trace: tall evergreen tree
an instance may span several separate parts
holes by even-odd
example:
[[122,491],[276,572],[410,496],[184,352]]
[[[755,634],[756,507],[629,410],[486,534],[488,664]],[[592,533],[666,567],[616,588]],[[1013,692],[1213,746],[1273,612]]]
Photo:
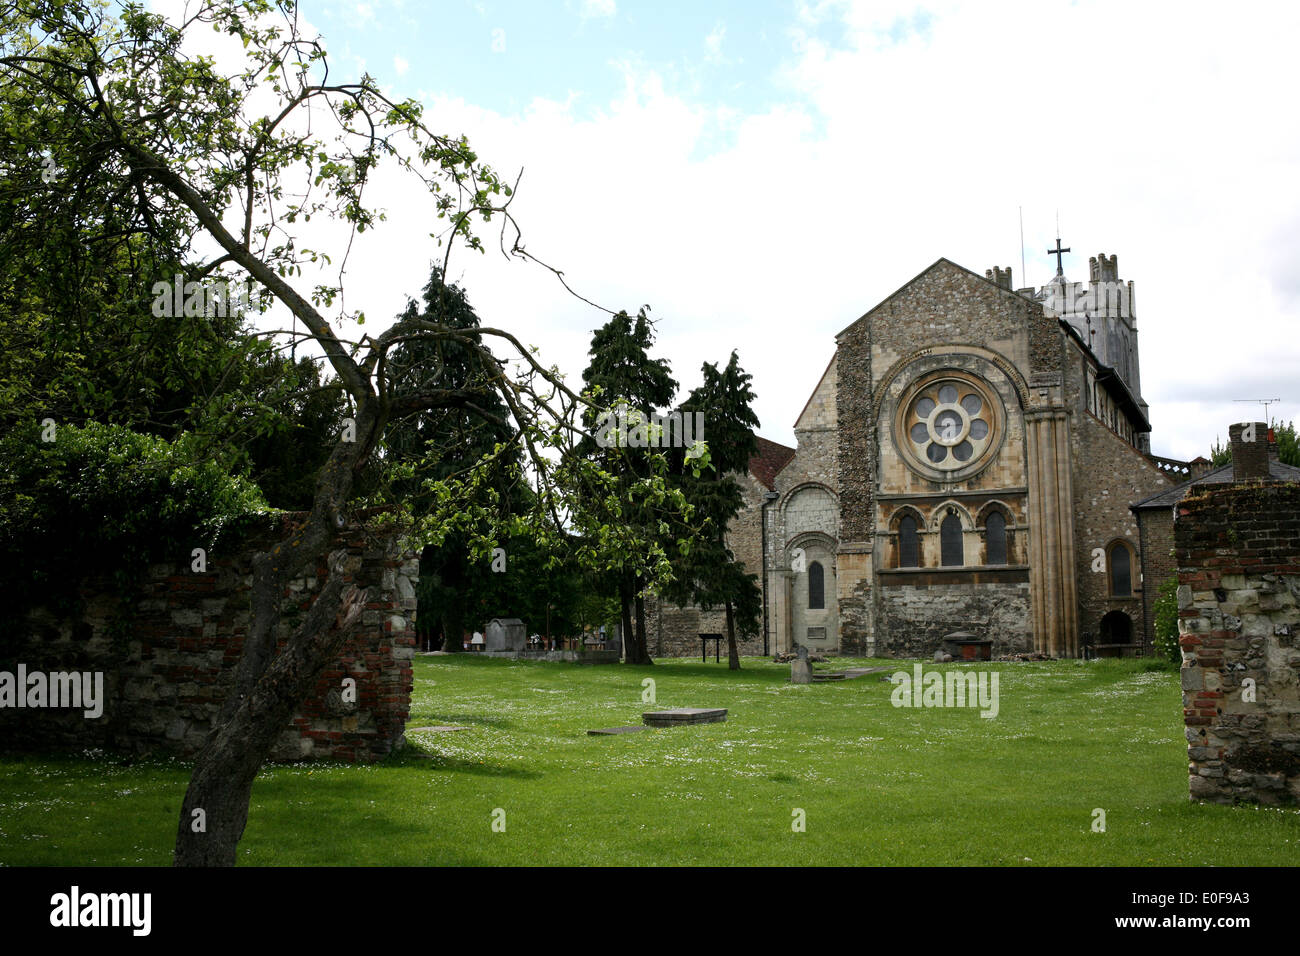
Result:
[[[446,283],[441,268],[435,264],[423,292],[423,309],[411,300],[398,320],[431,322],[455,332],[456,338],[414,337],[397,345],[389,354],[387,372],[396,392],[431,387],[459,388],[478,395],[479,413],[463,406],[427,409],[393,424],[385,434],[384,458],[374,466],[394,475],[389,493],[412,501],[415,511],[423,511],[429,504],[424,482],[444,479],[468,468],[512,438],[508,409],[491,385],[499,370],[484,361],[478,318],[461,286]],[[475,619],[495,581],[481,560],[474,565],[465,535],[453,532],[440,543],[427,546],[422,553],[419,619],[438,618],[446,650],[460,651],[466,626],[483,623]],[[503,514],[531,490],[518,480],[518,449],[498,458],[490,487]],[[413,466],[400,472],[399,465]]]
[[703,381],[682,406],[682,415],[702,413],[713,467],[694,476],[688,468],[682,471],[683,490],[701,522],[700,534],[688,552],[674,562],[675,578],[666,595],[680,604],[693,603],[706,610],[721,607],[725,610],[730,670],[740,669],[736,632],[756,633],[761,612],[761,596],[756,575],[747,573],[726,544],[727,527],[743,507],[742,489],[735,476],[746,472],[758,445],[753,431],[760,423],[752,409],[754,395],[750,386],[753,377],[741,370],[734,350],[725,369],[720,371],[712,362],[702,365]]
[[[667,359],[652,359],[649,353],[654,343],[654,325],[642,308],[634,319],[622,311],[594,333],[589,353],[590,362],[583,374],[587,389],[597,391],[601,404],[611,405],[622,399],[634,413],[649,416],[669,407],[678,388]],[[620,603],[626,662],[632,664],[652,664],[647,645],[644,598],[641,594],[646,582],[643,575],[628,570],[615,573]],[[586,438],[579,446],[579,451],[597,457],[608,471],[618,477],[621,488],[651,473],[653,466],[649,450],[615,446],[600,448],[594,439]],[[631,518],[648,535],[658,535],[659,520],[644,507]],[[589,413],[586,424],[595,430],[600,425]]]

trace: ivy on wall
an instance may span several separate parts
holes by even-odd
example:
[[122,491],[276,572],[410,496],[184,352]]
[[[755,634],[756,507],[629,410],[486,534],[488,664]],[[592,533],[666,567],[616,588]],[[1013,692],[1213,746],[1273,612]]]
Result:
[[185,432],[172,441],[107,424],[61,425],[49,421],[19,425],[0,440],[0,614],[14,617],[36,602],[70,611],[79,581],[92,576],[113,576],[122,592],[130,590],[150,563],[175,563],[178,573],[194,569],[195,548],[209,555],[221,540],[238,534],[270,512],[257,486],[201,454],[193,437]]

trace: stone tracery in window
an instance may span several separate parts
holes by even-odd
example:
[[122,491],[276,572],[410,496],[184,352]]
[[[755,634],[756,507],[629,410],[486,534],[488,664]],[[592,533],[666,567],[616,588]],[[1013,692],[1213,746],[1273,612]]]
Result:
[[900,441],[915,462],[923,468],[940,473],[967,472],[980,463],[995,445],[998,435],[999,416],[994,394],[972,380],[955,376],[937,376],[912,389],[902,416]]

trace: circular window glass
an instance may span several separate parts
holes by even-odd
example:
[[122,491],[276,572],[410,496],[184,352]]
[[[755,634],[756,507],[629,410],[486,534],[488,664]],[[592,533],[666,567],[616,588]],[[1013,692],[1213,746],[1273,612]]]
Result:
[[915,389],[900,421],[907,448],[918,465],[926,463],[941,472],[955,472],[976,464],[993,447],[997,418],[993,394],[971,381],[957,378],[937,377]]

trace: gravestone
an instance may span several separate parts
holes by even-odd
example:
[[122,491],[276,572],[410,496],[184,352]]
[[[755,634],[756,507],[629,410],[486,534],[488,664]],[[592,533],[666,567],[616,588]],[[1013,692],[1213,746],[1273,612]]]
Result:
[[791,683],[798,684],[808,684],[812,682],[812,674],[811,665],[808,658],[808,651],[805,646],[799,645],[796,650],[796,658],[791,663]]
[[485,648],[487,652],[500,651],[521,651],[525,649],[526,636],[524,623],[519,618],[494,618],[487,623],[485,638]]
[[669,710],[643,713],[643,723],[649,726],[658,727],[678,726],[726,721],[727,709],[711,708],[677,708]]

